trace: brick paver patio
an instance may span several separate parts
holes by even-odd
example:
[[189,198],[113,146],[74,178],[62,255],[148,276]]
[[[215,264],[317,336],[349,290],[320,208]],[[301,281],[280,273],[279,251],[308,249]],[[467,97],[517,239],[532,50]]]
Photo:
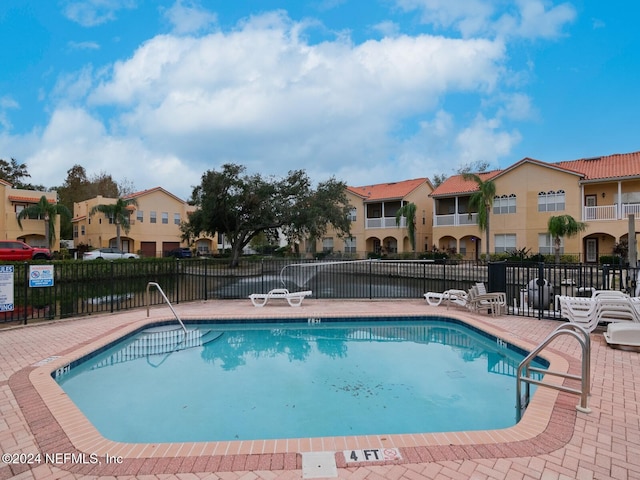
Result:
[[[261,442],[214,442],[202,444],[138,445],[118,444],[105,439],[90,428],[48,378],[49,367],[36,366],[46,359],[55,365],[56,360],[49,357],[74,355],[149,320],[145,310],[96,316],[0,330],[0,453],[13,455],[17,462],[0,461],[0,479],[124,478],[157,479],[303,479],[301,452],[336,451],[337,479],[640,479],[640,353],[609,349],[598,330],[591,335],[592,392],[589,415],[575,410],[579,397],[549,389],[539,389],[521,424],[506,431],[366,438],[303,439],[297,441]],[[559,323],[511,316],[494,317],[470,314],[461,310],[430,307],[418,300],[388,301],[306,301],[300,309],[273,304],[257,310],[248,301],[211,301],[177,305],[176,309],[182,318],[255,317],[301,316],[306,317],[369,315],[449,315],[464,319],[498,334],[508,341],[530,347],[538,345]],[[343,449],[392,445],[400,449],[404,460],[387,464],[369,463],[347,465],[341,454]],[[579,372],[579,345],[573,338],[563,337],[551,343],[548,353],[572,372]],[[46,452],[57,456],[29,464],[17,454],[36,454]],[[156,307],[151,310],[150,320],[170,318],[167,307]],[[123,457],[122,463],[106,465],[102,458],[104,452]],[[81,453],[88,455],[99,452],[100,464],[79,461]]]

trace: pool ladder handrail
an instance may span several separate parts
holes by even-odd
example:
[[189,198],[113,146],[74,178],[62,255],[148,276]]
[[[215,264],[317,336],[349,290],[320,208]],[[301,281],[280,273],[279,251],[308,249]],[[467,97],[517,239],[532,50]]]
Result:
[[187,330],[184,324],[173,307],[171,303],[158,283],[154,282],[148,282],[146,289],[146,295],[147,313],[147,317],[149,317],[150,302],[149,297],[150,293],[149,292],[151,286],[155,286],[162,296],[168,305],[177,320],[186,334]]
[[[530,385],[532,384],[580,395],[580,403],[575,407],[579,412],[591,413],[588,403],[588,397],[590,393],[590,377],[591,373],[590,358],[590,334],[583,326],[568,322],[559,326],[547,336],[545,340],[524,359],[519,365],[517,371],[517,398],[516,413],[517,421],[520,421],[523,411],[528,405],[530,397]],[[561,372],[557,372],[530,366],[531,361],[556,338],[562,335],[571,335],[579,342],[582,351],[581,374],[577,375]],[[547,383],[530,377],[531,372],[581,381],[581,388],[577,389],[558,384]],[[526,385],[526,390],[524,406],[521,391],[523,381]]]

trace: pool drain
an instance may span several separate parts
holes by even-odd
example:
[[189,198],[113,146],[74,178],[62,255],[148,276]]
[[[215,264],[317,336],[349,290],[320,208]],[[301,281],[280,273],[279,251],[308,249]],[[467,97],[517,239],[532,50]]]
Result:
[[302,454],[302,479],[325,478],[329,478],[338,476],[334,452],[306,452]]

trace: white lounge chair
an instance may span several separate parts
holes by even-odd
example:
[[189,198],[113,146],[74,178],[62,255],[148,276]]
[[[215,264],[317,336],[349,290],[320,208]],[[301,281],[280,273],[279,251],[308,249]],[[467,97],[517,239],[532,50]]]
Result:
[[618,323],[609,323],[607,330],[603,335],[606,341],[611,347],[625,350],[640,351],[640,323]]
[[255,307],[264,307],[270,299],[284,299],[293,307],[299,307],[301,304],[304,298],[311,295],[312,291],[289,292],[288,289],[274,289],[265,294],[251,294],[249,297]]
[[463,290],[451,289],[445,291],[441,293],[437,292],[428,292],[424,294],[427,303],[432,306],[439,306],[445,300],[448,309],[449,304],[452,303],[462,306],[466,306],[467,292]]
[[556,299],[560,307],[561,317],[565,318],[570,322],[580,325],[591,333],[598,325],[598,319],[596,310],[597,306],[597,301],[592,298],[564,296],[557,296]]
[[590,332],[594,331],[600,323],[618,323],[623,322],[640,323],[640,301],[621,292],[596,290],[591,298],[561,296],[557,297],[562,317],[574,323],[580,324]]

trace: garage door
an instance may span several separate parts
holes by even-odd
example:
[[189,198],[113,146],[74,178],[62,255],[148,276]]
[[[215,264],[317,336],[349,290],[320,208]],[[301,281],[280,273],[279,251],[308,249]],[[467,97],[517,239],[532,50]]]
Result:
[[143,257],[156,257],[157,253],[156,244],[156,242],[141,242],[141,252]]
[[163,242],[162,250],[163,254],[163,256],[166,256],[167,252],[176,249],[180,247],[180,243],[178,242]]

